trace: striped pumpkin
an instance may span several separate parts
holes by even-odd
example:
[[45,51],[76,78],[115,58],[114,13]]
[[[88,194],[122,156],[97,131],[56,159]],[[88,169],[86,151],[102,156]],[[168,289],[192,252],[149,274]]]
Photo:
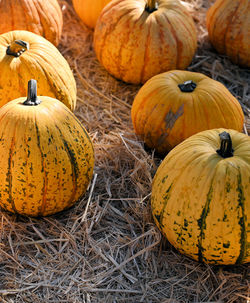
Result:
[[58,45],[61,36],[63,24],[63,20],[62,13],[61,9],[57,0],[1,0],[0,3],[0,34],[15,30],[24,30],[29,31],[42,36],[48,40],[56,46]]
[[27,82],[33,78],[39,82],[38,94],[58,99],[72,110],[74,110],[76,103],[76,85],[74,77],[68,63],[55,46],[42,37],[33,33],[26,31],[13,31],[0,35],[0,106],[21,96],[26,96],[26,90]]
[[74,114],[61,102],[53,98],[42,96],[36,97],[36,81],[32,79],[29,83],[28,98],[20,98],[8,103],[0,109],[0,181],[0,206],[6,210],[28,216],[43,216],[50,215],[63,210],[71,206],[83,196],[92,177],[94,162],[94,156],[92,143],[86,131]]
[[179,0],[113,0],[103,9],[97,21],[94,34],[94,47],[98,59],[108,72],[117,78],[130,83],[143,83],[153,76],[165,71],[175,69],[184,69],[189,65],[196,50],[197,44],[197,38],[195,25],[192,18],[186,8],[181,4]]
[[151,205],[153,216],[158,227],[171,243],[181,252],[199,261],[214,264],[237,264],[246,263],[250,261],[250,172],[250,138],[246,135],[233,130],[215,129],[201,132],[190,137],[176,147],[168,154],[159,167],[153,180]]

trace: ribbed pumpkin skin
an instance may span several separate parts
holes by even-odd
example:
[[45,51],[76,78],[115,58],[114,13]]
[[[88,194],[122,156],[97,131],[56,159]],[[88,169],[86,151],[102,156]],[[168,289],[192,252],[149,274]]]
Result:
[[[76,85],[74,77],[68,63],[54,45],[42,37],[26,31],[13,31],[0,35],[0,106],[2,106],[9,101],[13,100],[22,96],[26,96],[27,83],[32,78],[37,80],[38,84],[38,95],[49,96],[59,100],[72,110],[74,110],[76,102]],[[7,47],[16,40],[22,40],[28,42],[31,47],[18,57],[6,54]]]
[[63,22],[62,12],[57,0],[0,0],[0,19],[2,20],[0,24],[0,34],[15,30],[26,30],[42,36],[48,40],[52,43],[57,46],[61,37]]
[[226,54],[234,63],[241,65],[250,67],[250,0],[217,0],[214,5],[209,8],[207,15],[207,27],[210,40],[212,44],[218,52],[222,54]]
[[[155,149],[160,153],[165,154],[178,144],[195,133],[205,130],[222,127],[225,128],[231,128],[240,131],[243,129],[244,115],[239,102],[233,96],[224,85],[200,73],[185,71],[174,70],[154,76],[143,85],[136,96],[132,105],[131,115],[135,133],[139,135],[148,146]],[[188,80],[192,80],[197,85],[193,92],[182,92],[178,86]]]
[[234,151],[234,157],[224,158],[218,155],[216,151],[220,146],[219,134],[226,129],[215,129],[202,132],[187,139],[176,147],[168,154],[159,167],[153,180],[151,205],[154,218],[157,225],[170,242],[174,246],[181,252],[199,261],[214,264],[238,264],[250,262],[250,224],[249,220],[250,210],[250,137],[233,130],[227,130],[231,135]]
[[117,78],[130,83],[143,83],[153,76],[165,71],[175,69],[184,69],[189,65],[196,50],[197,42],[196,29],[192,18],[185,7],[177,0],[158,0],[158,9],[150,13],[144,8],[148,1],[140,0],[114,0],[103,9],[99,17],[95,28],[94,37],[94,48],[98,59],[108,72]]
[[0,205],[6,210],[28,216],[47,216],[63,210],[73,205],[85,192],[92,176],[94,163],[94,156],[92,143],[86,131],[79,121],[69,109],[60,102],[52,98],[39,96],[38,98],[43,102],[36,106],[29,106],[21,104],[27,98],[20,98],[10,102],[0,109],[0,118],[1,122],[0,127],[0,198]]
[[76,12],[80,18],[88,27],[93,28],[95,27],[96,23],[97,20],[102,10],[111,0],[72,0],[74,8]]

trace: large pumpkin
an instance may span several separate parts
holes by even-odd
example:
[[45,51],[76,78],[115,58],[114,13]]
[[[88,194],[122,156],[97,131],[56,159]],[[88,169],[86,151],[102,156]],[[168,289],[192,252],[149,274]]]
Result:
[[207,27],[210,40],[212,44],[219,53],[228,55],[229,57],[234,63],[250,67],[250,0],[217,0],[212,7],[208,10],[207,17]]
[[0,35],[0,107],[9,101],[26,95],[26,87],[29,80],[33,78],[39,81],[39,87],[38,94],[52,97],[61,101],[72,110],[74,110],[76,102],[76,83],[72,72],[67,62],[54,45],[42,37],[27,31],[13,31]]
[[198,132],[208,129],[223,127],[242,131],[243,127],[244,115],[239,102],[232,95],[223,84],[200,73],[186,71],[175,70],[157,75],[150,79],[141,88],[135,98],[133,103],[131,112],[132,120],[135,131],[144,141],[146,145],[160,153],[165,154],[175,146],[190,136]]
[[249,184],[250,176],[250,137],[234,130],[214,129],[195,134],[177,146],[168,154],[159,167],[153,180],[151,205],[154,218],[157,225],[170,242],[181,252],[199,261],[216,264],[238,264],[250,262],[250,188]]
[[85,24],[91,28],[95,28],[96,22],[102,10],[105,6],[105,5],[111,1],[112,0],[73,0],[73,5],[76,12],[80,18]]
[[185,7],[177,0],[114,0],[107,5],[102,11],[99,17],[95,28],[94,37],[94,47],[98,59],[108,72],[117,78],[129,83],[143,83],[153,76],[165,71],[175,69],[185,69],[190,63],[195,52],[197,44],[197,39],[195,26],[192,18]]
[[30,216],[46,216],[63,210],[71,206],[84,195],[91,178],[94,164],[94,158],[92,142],[84,128],[74,114],[63,104],[58,100],[48,97],[36,95],[36,81],[32,79],[29,83],[28,98],[19,98],[8,103],[0,109],[0,159],[0,205],[5,209],[12,212]]
[[11,31],[16,30],[26,30],[42,36],[57,46],[59,42],[61,35],[63,23],[62,12],[57,0],[1,0],[0,3],[0,34]]

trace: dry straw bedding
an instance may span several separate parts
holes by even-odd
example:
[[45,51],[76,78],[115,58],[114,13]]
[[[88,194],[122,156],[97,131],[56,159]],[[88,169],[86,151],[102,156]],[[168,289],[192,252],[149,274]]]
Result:
[[[101,67],[96,59],[92,46],[93,32],[86,28],[73,11],[71,1],[60,1],[64,15],[64,26],[63,35],[59,49],[68,61],[75,75],[78,91],[78,104],[75,113],[88,130],[94,143],[96,160],[95,174],[91,184],[83,200],[77,203],[73,208],[51,217],[32,219],[1,212],[0,231],[0,302],[69,302],[110,302],[114,303],[131,302],[159,302],[163,303],[202,302],[246,302],[249,295],[249,266],[245,265],[232,267],[210,266],[195,262],[177,252],[161,235],[154,224],[150,212],[150,195],[152,178],[161,160],[150,150],[145,151],[143,145],[134,134],[130,117],[131,103],[140,86],[128,85],[114,79]],[[187,4],[195,19],[199,35],[199,48],[189,70],[201,72],[224,83],[241,103],[247,117],[250,99],[249,86],[250,72],[231,64],[228,59],[215,53],[208,41],[204,22],[205,11],[212,4],[205,0],[188,0]]]

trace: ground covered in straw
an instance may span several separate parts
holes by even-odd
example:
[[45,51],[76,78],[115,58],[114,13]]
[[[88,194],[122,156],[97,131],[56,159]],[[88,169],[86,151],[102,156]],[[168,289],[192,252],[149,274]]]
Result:
[[[73,10],[71,2],[60,0],[64,15],[64,28],[62,40],[59,49],[68,61],[75,75],[78,89],[78,104],[75,113],[88,130],[94,143],[96,160],[95,173],[91,184],[83,200],[67,211],[50,217],[33,219],[1,212],[0,231],[0,302],[69,302],[110,302],[114,303],[129,302],[171,303],[196,302],[246,302],[249,295],[249,269],[248,265],[231,267],[211,266],[200,264],[180,254],[163,238],[154,224],[150,214],[150,195],[152,178],[161,160],[154,155],[153,151],[145,151],[144,146],[134,134],[130,117],[131,103],[140,86],[128,85],[114,79],[101,67],[96,59],[92,46],[93,33],[80,22]],[[201,72],[224,83],[242,104],[246,115],[248,115],[249,100],[249,72],[232,64],[226,57],[217,55],[208,42],[204,19],[206,10],[212,3],[204,0],[190,0],[185,3],[193,14],[199,34],[199,48],[189,70]],[[250,126],[246,123],[245,132]]]

